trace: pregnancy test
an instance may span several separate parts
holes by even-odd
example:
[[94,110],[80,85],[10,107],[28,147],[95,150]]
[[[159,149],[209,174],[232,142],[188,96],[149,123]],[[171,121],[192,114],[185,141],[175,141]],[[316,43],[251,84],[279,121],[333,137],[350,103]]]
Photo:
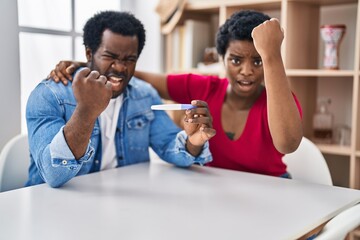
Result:
[[160,105],[152,105],[151,108],[153,110],[184,110],[196,108],[197,107],[190,104],[162,104]]

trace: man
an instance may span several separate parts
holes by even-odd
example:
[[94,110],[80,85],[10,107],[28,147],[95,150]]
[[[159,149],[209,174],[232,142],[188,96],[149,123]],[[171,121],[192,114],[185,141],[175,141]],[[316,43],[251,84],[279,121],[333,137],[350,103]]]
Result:
[[191,101],[196,108],[186,111],[185,124],[185,131],[180,132],[164,111],[153,112],[149,107],[154,104],[160,104],[161,100],[156,91],[148,84],[132,78],[135,70],[136,63],[145,43],[145,31],[141,22],[129,13],[110,11],[105,11],[94,15],[85,25],[83,38],[86,52],[87,67],[79,69],[73,76],[74,81],[66,86],[58,85],[53,81],[42,81],[29,96],[26,113],[31,159],[29,174],[28,186],[46,182],[52,187],[59,187],[76,176],[110,168],[142,162],[149,161],[148,147],[152,147],[159,156],[166,161],[179,166],[189,166],[194,163],[204,164],[212,160],[208,147],[207,141],[216,134],[212,126],[212,120],[205,102],[199,101]]

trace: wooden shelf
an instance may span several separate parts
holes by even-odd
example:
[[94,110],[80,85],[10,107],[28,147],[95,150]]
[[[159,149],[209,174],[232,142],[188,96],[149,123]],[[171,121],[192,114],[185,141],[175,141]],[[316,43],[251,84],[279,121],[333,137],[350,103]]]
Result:
[[[358,161],[360,157],[360,18],[360,0],[188,0],[181,20],[177,23],[179,28],[174,33],[166,36],[166,69],[168,73],[190,72],[199,74],[225,76],[225,70],[215,70],[185,69],[189,66],[184,63],[184,51],[179,51],[180,47],[176,47],[178,36],[185,24],[186,20],[207,22],[210,29],[208,37],[212,39],[209,47],[215,46],[214,36],[219,26],[233,13],[242,9],[253,9],[264,12],[271,16],[279,18],[285,34],[282,46],[282,52],[283,60],[292,90],[296,95],[302,107],[303,116],[304,136],[311,136],[313,132],[313,118],[319,98],[332,98],[333,102],[332,108],[336,124],[348,125],[355,136],[351,136],[351,146],[330,145],[318,144],[319,149],[325,154],[333,155],[334,159],[342,159],[344,155],[350,162],[347,174],[340,174],[345,178],[340,181],[348,182],[350,187],[360,189],[360,171]],[[347,27],[339,58],[341,70],[327,70],[320,67],[324,48],[319,29],[322,24],[344,23]],[[200,35],[202,39],[207,36]]]
[[223,1],[215,0],[208,0],[204,1],[194,0],[189,0],[187,4],[185,5],[185,9],[190,11],[199,10],[203,11],[204,10],[209,10],[209,11],[218,9],[223,6],[229,7],[240,6],[247,8],[254,7],[265,9],[279,9],[281,5],[282,0],[227,0],[221,0]]
[[297,2],[308,3],[314,5],[318,5],[325,6],[334,5],[343,4],[356,3],[359,1],[355,0],[288,0],[288,2]]
[[316,144],[318,148],[319,148],[322,153],[327,154],[341,155],[346,156],[350,156],[351,154],[351,150],[350,146],[343,146],[331,144]]
[[331,70],[313,69],[287,69],[286,72],[288,77],[353,77],[355,74],[355,72],[351,70]]
[[[258,9],[280,9],[281,7],[282,0],[221,0],[223,1],[215,0],[208,0],[204,1],[194,0],[189,0],[187,4],[185,5],[185,9],[191,11],[217,11],[220,7],[224,6],[229,7],[235,7],[240,6],[246,8],[254,7]],[[288,0],[288,2],[307,3],[305,4],[324,6],[329,6],[333,5],[346,4],[357,3],[357,0]]]

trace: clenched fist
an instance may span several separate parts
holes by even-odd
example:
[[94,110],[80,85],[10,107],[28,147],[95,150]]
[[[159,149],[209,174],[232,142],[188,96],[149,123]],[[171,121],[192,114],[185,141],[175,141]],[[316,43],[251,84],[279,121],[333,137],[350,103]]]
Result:
[[107,78],[96,71],[92,71],[88,68],[83,68],[75,75],[72,86],[74,94],[78,104],[78,109],[88,117],[97,118],[105,109],[108,105],[112,95],[111,83],[107,81]]
[[267,20],[253,29],[252,34],[253,42],[256,49],[262,58],[265,58],[270,56],[279,55],[281,52],[281,46],[284,36],[283,31],[278,20],[274,18]]

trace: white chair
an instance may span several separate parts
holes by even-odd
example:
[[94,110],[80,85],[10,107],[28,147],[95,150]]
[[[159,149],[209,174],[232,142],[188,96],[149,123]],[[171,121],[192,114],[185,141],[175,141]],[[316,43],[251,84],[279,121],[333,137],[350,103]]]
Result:
[[345,239],[346,235],[357,227],[360,226],[360,204],[351,207],[347,209],[340,213],[329,221],[324,227],[321,232],[317,235],[316,240],[341,240]]
[[0,154],[0,192],[11,190],[19,188],[24,187],[26,181],[28,177],[28,168],[30,164],[30,156],[27,135],[21,134],[16,136],[6,143]]
[[[328,185],[333,185],[330,172],[325,159],[320,151],[315,144],[308,139],[304,137],[296,151],[283,157],[283,161],[287,164],[287,169],[293,179]],[[340,240],[345,239],[346,235],[360,225],[360,204],[358,204],[338,214],[327,223],[315,239],[318,240]]]
[[293,179],[328,185],[333,185],[331,175],[328,166],[324,157],[316,145],[307,138],[303,137],[301,142],[297,150],[290,154],[286,154],[283,158],[284,163],[287,165],[287,170],[291,175]]

